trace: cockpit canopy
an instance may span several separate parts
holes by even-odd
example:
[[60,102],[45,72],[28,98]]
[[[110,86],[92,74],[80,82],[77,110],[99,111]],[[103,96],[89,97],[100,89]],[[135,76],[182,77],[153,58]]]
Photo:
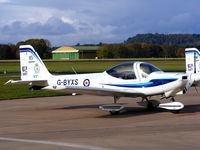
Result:
[[127,62],[129,63],[125,63],[115,66],[112,68],[106,71],[108,74],[114,77],[124,79],[126,80],[131,79],[136,79],[135,73],[133,69],[133,64],[135,63],[131,62]]
[[151,64],[147,63],[142,63],[140,64],[140,68],[142,75],[142,77],[146,77],[153,72],[162,71],[160,69],[156,67]]
[[160,71],[161,71],[160,69],[152,65],[147,63],[135,62],[127,62],[129,63],[124,63],[113,67],[113,68],[107,70],[106,72],[110,75],[114,77],[126,80],[132,80],[137,78],[136,72],[136,68],[135,68],[133,67],[139,65],[139,67],[136,67],[139,68],[138,74],[139,72],[144,79],[146,77],[153,72]]

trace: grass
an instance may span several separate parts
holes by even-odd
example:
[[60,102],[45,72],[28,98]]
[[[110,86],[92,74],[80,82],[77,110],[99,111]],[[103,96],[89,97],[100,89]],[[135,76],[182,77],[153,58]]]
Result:
[[[67,95],[69,94],[55,91],[48,91],[42,90],[34,91],[30,91],[27,89],[31,86],[27,85],[4,85],[5,82],[9,80],[10,80],[10,77],[3,77],[5,78],[0,78],[0,100],[11,99],[26,98],[35,97],[39,97],[56,96],[62,96]],[[12,79],[17,80],[19,79],[17,78],[12,78]]]
[[[76,61],[68,61],[56,62],[52,62],[46,61],[45,64],[50,72],[73,72],[72,66],[76,71],[77,72],[101,72],[113,66],[123,62],[132,61],[128,59],[126,60],[123,59],[122,62],[118,62],[120,61],[117,59],[116,59],[110,62],[106,62],[106,60],[95,62],[97,61],[88,61],[88,60],[84,62]],[[160,59],[157,60],[159,61],[154,61],[151,59],[141,59],[141,61],[143,61],[151,63],[163,70],[166,71],[184,71],[185,69],[185,62],[183,61],[175,61],[172,59],[168,59],[168,61],[164,61]],[[19,61],[17,62],[8,62],[0,63],[0,73],[5,73],[3,72],[11,73],[20,74],[20,66]]]
[[[12,86],[4,85],[5,82],[11,79],[16,80],[20,78],[14,77],[7,77],[10,76],[19,76],[20,74],[20,66],[19,61],[5,61],[1,64],[2,60],[0,63],[0,100],[9,99],[25,98],[34,97],[58,96],[68,95],[65,93],[54,91],[46,91],[42,90],[34,91],[30,91],[27,89],[31,86],[27,85],[14,85]],[[86,62],[78,61],[66,61],[58,62],[46,61],[45,64],[50,72],[73,72],[72,66],[76,71],[77,72],[101,72],[107,69],[120,63],[130,61],[129,59],[127,60],[120,60],[116,59],[115,61],[107,62],[105,60],[101,62],[101,61],[95,62],[97,61],[84,61]],[[154,61],[151,59],[144,59],[140,60],[143,61],[154,64],[156,66],[161,69],[165,71],[170,71],[174,72],[176,71],[180,71],[184,72],[185,70],[185,62],[181,60],[182,61],[175,61],[171,59],[167,61],[159,60],[161,61]],[[4,74],[5,70],[7,74]]]

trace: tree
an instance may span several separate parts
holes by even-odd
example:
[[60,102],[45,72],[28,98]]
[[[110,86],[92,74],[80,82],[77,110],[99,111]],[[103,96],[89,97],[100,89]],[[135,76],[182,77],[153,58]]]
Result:
[[49,41],[44,39],[29,39],[29,40],[18,42],[17,45],[19,48],[19,45],[23,45],[25,44],[32,45],[36,51],[37,51],[41,58],[50,58],[51,56],[51,51],[50,47],[51,45]]
[[185,49],[183,48],[179,48],[177,51],[176,56],[179,57],[184,57],[185,55]]
[[19,50],[17,46],[13,44],[8,44],[8,46],[9,46],[11,50],[12,58],[13,59],[19,58]]
[[11,59],[13,56],[11,49],[8,45],[0,45],[0,59]]

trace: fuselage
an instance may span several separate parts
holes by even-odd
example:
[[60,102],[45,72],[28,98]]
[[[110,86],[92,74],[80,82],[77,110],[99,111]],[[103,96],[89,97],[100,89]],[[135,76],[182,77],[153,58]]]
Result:
[[132,62],[121,64],[101,73],[76,74],[72,75],[65,75],[53,76],[49,77],[48,84],[49,86],[44,87],[43,89],[57,90],[61,90],[67,92],[72,92],[89,94],[118,96],[143,97],[157,95],[162,95],[168,97],[175,96],[177,92],[183,91],[185,86],[187,82],[187,75],[184,73],[168,73],[164,72],[152,65],[147,63],[137,62]]

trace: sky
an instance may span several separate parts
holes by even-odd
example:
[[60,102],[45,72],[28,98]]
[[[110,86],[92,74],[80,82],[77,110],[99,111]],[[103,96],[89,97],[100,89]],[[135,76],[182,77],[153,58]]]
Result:
[[0,0],[0,43],[6,44],[11,43],[15,44],[18,42],[33,38],[41,38],[48,39],[52,46],[74,45],[78,43],[83,44],[97,44],[101,42],[106,43],[120,43],[137,34],[148,33],[163,33],[167,34],[174,33],[189,33],[200,34],[200,12],[199,8],[200,4],[200,0],[122,0]]

